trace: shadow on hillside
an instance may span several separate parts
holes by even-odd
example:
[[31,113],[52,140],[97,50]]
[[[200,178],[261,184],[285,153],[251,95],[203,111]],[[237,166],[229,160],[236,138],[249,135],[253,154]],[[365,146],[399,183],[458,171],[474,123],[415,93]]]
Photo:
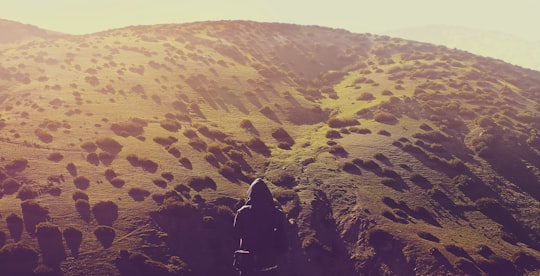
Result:
[[530,163],[536,168],[540,168],[540,157],[530,149],[523,146],[514,145],[513,147],[500,149],[497,156],[485,159],[487,160],[495,171],[509,181],[515,184],[531,196],[540,202],[540,182],[538,177],[532,172],[531,168],[526,165],[523,160],[525,160]]

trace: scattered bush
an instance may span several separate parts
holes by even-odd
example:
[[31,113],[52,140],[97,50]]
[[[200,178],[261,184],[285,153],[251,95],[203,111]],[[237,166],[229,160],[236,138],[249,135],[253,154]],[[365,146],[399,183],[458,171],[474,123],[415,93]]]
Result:
[[109,181],[114,187],[119,188],[123,187],[125,185],[125,181],[122,179],[118,177],[115,177],[113,178]]
[[75,201],[79,199],[83,199],[88,201],[89,199],[88,195],[84,192],[80,191],[75,191],[72,196],[72,199]]
[[138,188],[134,187],[136,188],[131,188],[128,192],[129,196],[130,196],[136,201],[144,201],[145,198],[150,195],[150,192],[148,190],[140,188]]
[[366,239],[369,245],[373,247],[377,250],[378,249],[383,249],[394,243],[395,240],[393,235],[384,230],[376,228],[372,228],[367,231],[366,235]]
[[352,174],[356,174],[360,175],[361,173],[360,169],[353,163],[347,162],[346,162],[342,165],[342,169],[347,172]]
[[439,131],[437,131],[431,130],[424,133],[419,133],[413,134],[413,137],[419,139],[435,143],[440,143],[445,141],[449,138],[443,134]]
[[117,204],[111,201],[101,201],[97,203],[92,207],[92,212],[98,223],[99,224],[112,226],[113,222],[118,218],[118,208]]
[[284,142],[292,146],[293,144],[294,146],[294,139],[290,136],[286,130],[281,127],[278,128],[273,130],[272,133],[272,137],[276,139],[277,141]]
[[97,145],[94,143],[89,141],[87,142],[83,142],[85,143],[81,144],[81,149],[82,147],[85,151],[89,152],[93,152],[97,150]]
[[71,162],[66,165],[66,168],[68,172],[69,172],[71,176],[77,176],[77,168],[75,164]]
[[19,241],[21,237],[23,230],[23,219],[16,214],[12,213],[6,217],[6,220],[7,226],[11,236],[15,241]]
[[248,147],[254,151],[259,153],[265,155],[265,156],[270,155],[270,150],[263,141],[259,138],[252,138],[246,143]]
[[45,143],[51,143],[53,140],[53,136],[49,133],[44,130],[40,129],[36,129],[34,133],[39,139],[41,141]]
[[156,186],[163,188],[166,188],[167,186],[167,182],[165,180],[161,179],[154,179],[153,182]]
[[175,120],[166,119],[168,120],[161,121],[160,124],[161,127],[171,132],[179,132],[177,131],[181,128],[181,124]]
[[418,232],[417,234],[420,238],[434,242],[441,242],[439,241],[441,240],[432,234],[427,232],[421,231],[422,232]]
[[201,139],[197,137],[194,137],[189,140],[188,144],[193,148],[200,151],[206,151],[207,146],[206,142],[205,142]]
[[105,248],[109,248],[112,244],[113,241],[115,237],[115,231],[112,227],[108,226],[100,225],[99,227],[98,225],[94,231],[94,234],[98,240],[102,245]]
[[47,207],[43,207],[36,202],[30,199],[31,200],[24,200],[21,205],[23,216],[24,223],[27,231],[32,234],[35,232],[35,226],[41,222],[46,222],[49,218],[49,211]]
[[255,128],[251,121],[247,119],[245,119],[241,121],[240,126],[242,128],[247,130],[251,130],[255,129]]
[[184,129],[183,135],[188,138],[194,138],[198,137],[197,133],[192,129],[186,129],[185,131]]
[[329,153],[336,155],[342,155],[347,154],[347,152],[344,148],[343,146],[339,145],[335,144],[337,145],[332,145],[329,149]]
[[126,159],[132,166],[137,167],[141,165],[141,163],[138,156],[134,154],[128,154],[126,157]]
[[7,178],[0,184],[0,188],[2,188],[4,194],[6,194],[10,195],[16,193],[19,189],[21,185],[18,181],[12,178]]
[[89,153],[86,158],[87,162],[93,165],[98,166],[99,164],[99,159],[98,155],[94,152],[90,153]]
[[2,269],[2,274],[7,275],[33,275],[33,270],[38,264],[38,253],[31,247],[25,244],[19,243],[12,243],[6,245],[0,249],[0,266]]
[[363,92],[357,99],[357,100],[368,101],[374,100],[375,98],[373,94],[369,92]]
[[30,187],[26,186],[23,186],[19,191],[16,197],[22,200],[33,199],[37,197],[38,195],[38,193]]
[[108,137],[101,137],[103,138],[98,138],[96,141],[96,145],[102,150],[110,153],[114,155],[118,154],[122,149],[123,147],[121,144],[112,138]]
[[5,165],[5,168],[7,172],[11,174],[12,173],[20,172],[24,170],[28,167],[28,163],[27,159],[21,158],[22,159],[17,159],[12,161]]
[[80,215],[85,221],[89,221],[90,217],[90,205],[87,199],[80,198],[75,200],[75,207],[77,211]]
[[80,246],[82,242],[82,239],[83,235],[81,231],[73,227],[67,227],[63,232],[63,236],[66,242],[67,246],[70,250],[71,251],[73,256],[77,256],[79,251]]
[[43,260],[45,264],[53,265],[57,265],[64,259],[66,255],[64,250],[62,238],[62,234],[58,226],[54,224],[46,222],[42,222],[44,223],[39,223],[36,227],[36,235],[38,242],[40,248],[43,256]]
[[61,153],[55,152],[50,154],[49,154],[47,158],[50,161],[56,162],[60,162],[64,157]]
[[338,131],[334,130],[328,130],[326,134],[326,138],[331,139],[337,139],[342,138],[341,134]]
[[198,177],[193,177],[189,179],[187,185],[197,191],[200,191],[204,189],[209,188],[214,190],[218,187],[217,186],[216,182],[211,178],[207,176],[201,177],[196,176]]
[[179,159],[179,163],[186,168],[191,169],[192,169],[192,164],[190,160],[186,157],[183,157]]
[[345,127],[361,125],[360,124],[357,119],[339,118],[333,117],[328,120],[328,123],[329,127],[334,128],[341,128]]
[[83,176],[76,176],[74,180],[74,185],[78,188],[84,190],[85,190],[89,187],[90,183],[89,179]]
[[463,272],[467,275],[481,275],[480,271],[472,261],[468,259],[462,257],[458,257],[454,262],[454,266]]
[[143,160],[139,160],[141,167],[146,171],[151,173],[155,173],[156,172],[158,168],[158,164],[151,160],[147,159],[141,159]]
[[386,130],[380,130],[376,133],[383,136],[389,136],[387,137],[391,136],[391,133]]
[[373,116],[374,120],[381,123],[390,124],[395,124],[399,121],[398,120],[393,114],[387,112],[381,111],[376,111]]
[[98,155],[99,160],[105,165],[107,166],[110,165],[115,158],[115,155],[112,154],[108,152],[100,152]]

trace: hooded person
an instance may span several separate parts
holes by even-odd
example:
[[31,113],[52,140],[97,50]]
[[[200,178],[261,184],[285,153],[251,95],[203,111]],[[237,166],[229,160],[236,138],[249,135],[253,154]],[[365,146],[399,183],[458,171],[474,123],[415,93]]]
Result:
[[235,253],[235,265],[242,275],[275,275],[277,267],[277,257],[287,249],[287,240],[285,236],[284,229],[285,215],[274,203],[272,194],[265,182],[261,179],[257,178],[252,183],[247,193],[247,202],[237,212],[234,222],[234,229],[236,236],[239,240],[239,249]]

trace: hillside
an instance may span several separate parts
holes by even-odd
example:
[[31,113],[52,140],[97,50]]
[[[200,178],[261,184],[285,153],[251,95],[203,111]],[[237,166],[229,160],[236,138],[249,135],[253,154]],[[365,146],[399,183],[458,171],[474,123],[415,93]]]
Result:
[[31,40],[37,39],[58,38],[64,35],[60,33],[42,29],[32,25],[24,24],[18,22],[2,19],[0,19],[0,44],[9,43],[14,43]]
[[385,32],[389,36],[425,42],[463,50],[479,55],[500,59],[513,64],[540,71],[540,41],[529,41],[517,38],[513,36],[502,33],[494,32],[488,32],[472,29],[441,25],[432,25],[423,27],[402,29]]
[[0,150],[1,181],[0,266],[9,272],[42,274],[61,271],[66,275],[235,275],[231,264],[236,242],[232,236],[232,221],[252,179],[264,176],[289,219],[290,250],[281,265],[285,275],[397,275],[492,274],[515,275],[537,273],[540,268],[540,142],[536,131],[540,126],[540,72],[534,71],[448,48],[387,37],[319,27],[232,21],[172,25],[136,26],[88,35],[25,42],[0,50]]

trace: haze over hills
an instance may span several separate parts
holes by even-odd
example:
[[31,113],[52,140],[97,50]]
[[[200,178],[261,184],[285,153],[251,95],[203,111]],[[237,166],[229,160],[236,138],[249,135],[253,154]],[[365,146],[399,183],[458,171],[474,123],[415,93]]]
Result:
[[410,28],[389,31],[384,33],[390,36],[436,44],[437,45],[444,45],[450,48],[455,48],[464,50],[476,54],[501,59],[507,62],[524,67],[540,71],[540,41],[524,40],[513,36],[498,32],[490,32],[479,30],[460,27],[441,25],[432,25],[424,27]]
[[32,25],[27,24],[23,24],[18,22],[2,19],[0,19],[0,43],[12,43],[31,40],[41,38],[55,38],[65,35],[60,33],[52,31],[42,29]]
[[235,275],[230,259],[237,244],[231,231],[235,211],[243,202],[249,182],[262,175],[289,218],[290,251],[280,263],[285,275],[414,275],[475,274],[534,275],[540,268],[540,139],[535,131],[540,127],[540,72],[445,47],[387,37],[321,27],[242,21],[224,21],[130,27],[86,35],[27,41],[0,49],[0,149],[1,182],[0,267],[14,273],[60,272],[71,275]]

